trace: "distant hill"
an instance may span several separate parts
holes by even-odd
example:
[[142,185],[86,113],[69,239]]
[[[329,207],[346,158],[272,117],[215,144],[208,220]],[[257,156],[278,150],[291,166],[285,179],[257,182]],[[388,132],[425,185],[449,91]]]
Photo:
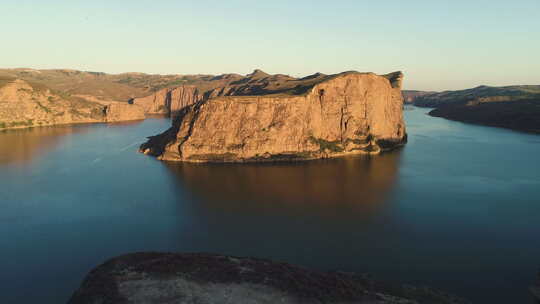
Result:
[[146,96],[162,88],[179,86],[185,84],[197,84],[208,80],[214,77],[210,75],[154,75],[139,73],[108,74],[100,72],[93,72],[62,69],[43,70],[27,69],[0,69],[0,78],[15,78],[34,83],[43,85],[55,90],[63,92],[70,95],[90,95],[102,100],[127,101],[132,98]]
[[508,101],[516,101],[529,99],[536,99],[540,98],[540,85],[523,85],[521,86],[505,86],[501,87],[481,86],[465,90],[447,91],[419,96],[415,99],[414,103],[416,106],[427,107],[437,107],[449,104],[461,104],[487,102]]
[[522,85],[518,86],[507,86],[499,87],[481,86],[464,90],[452,91],[448,91],[420,96],[414,99],[414,103],[416,106],[437,108],[428,113],[432,116],[441,117],[454,120],[491,126],[502,127],[522,131],[534,133],[540,133],[540,85]]

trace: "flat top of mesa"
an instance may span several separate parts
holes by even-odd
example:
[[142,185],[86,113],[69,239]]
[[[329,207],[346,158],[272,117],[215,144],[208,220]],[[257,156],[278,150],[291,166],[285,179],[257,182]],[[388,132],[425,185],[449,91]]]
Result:
[[[341,73],[328,75],[320,73],[316,73],[302,78],[296,78],[282,74],[271,75],[257,69],[252,73],[244,77],[236,74],[227,74],[215,77],[209,80],[210,84],[214,81],[219,80],[228,79],[229,81],[221,86],[217,86],[209,89],[224,89],[229,91],[222,95],[229,96],[250,96],[273,95],[274,97],[296,95],[304,95],[314,86],[323,82],[349,75],[370,75],[379,76],[374,73],[368,72],[347,71]],[[392,83],[396,83],[402,80],[403,74],[399,71],[380,76],[387,78]],[[203,94],[207,91],[205,86],[197,86]]]

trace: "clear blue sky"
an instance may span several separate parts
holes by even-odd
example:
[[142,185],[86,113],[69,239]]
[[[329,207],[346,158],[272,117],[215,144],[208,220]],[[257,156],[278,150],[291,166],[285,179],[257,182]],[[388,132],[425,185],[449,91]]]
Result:
[[353,0],[315,1],[294,0],[250,1],[233,0],[211,1],[137,1],[107,0],[79,1],[1,0],[0,5],[2,32],[0,36],[0,67],[65,68],[116,73],[133,71],[150,73],[213,74],[232,72],[246,74],[259,67],[269,73],[283,73],[301,77],[315,72],[334,73],[348,70],[371,71],[381,74],[401,69],[406,75],[405,87],[411,89],[434,90],[467,88],[479,85],[540,84],[540,0],[398,1]]

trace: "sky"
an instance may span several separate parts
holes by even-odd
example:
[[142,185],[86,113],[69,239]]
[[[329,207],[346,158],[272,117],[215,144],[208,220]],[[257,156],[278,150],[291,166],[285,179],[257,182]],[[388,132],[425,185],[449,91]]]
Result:
[[26,67],[39,69],[64,68],[112,73],[139,72],[158,74],[210,74],[233,73],[246,74],[258,68],[272,74],[280,73],[298,77],[320,72],[328,74],[351,70],[385,73],[401,70],[405,75],[404,87],[408,89],[431,90],[451,90],[486,85],[540,84],[540,0],[489,1],[479,0],[428,1],[296,0],[157,1],[117,0],[69,1],[51,0],[45,1],[1,0],[0,68]]

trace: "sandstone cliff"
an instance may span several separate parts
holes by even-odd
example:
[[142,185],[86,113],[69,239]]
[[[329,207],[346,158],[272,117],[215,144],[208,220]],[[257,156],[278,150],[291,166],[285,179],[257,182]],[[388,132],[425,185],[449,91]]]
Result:
[[139,106],[126,103],[118,102],[113,103],[109,103],[105,105],[103,109],[104,113],[104,122],[115,122],[137,120],[141,120],[145,118],[145,112],[143,108]]
[[220,303],[250,303],[254,304],[271,303],[295,304],[322,303],[391,304],[425,304],[429,303],[448,304],[468,303],[466,301],[431,288],[397,284],[373,280],[367,276],[341,272],[329,272],[315,271],[288,264],[259,259],[206,254],[139,253],[122,256],[112,259],[94,269],[86,278],[80,287],[69,300],[69,304],[123,303],[128,304],[144,303],[149,304],[197,303],[201,304]]
[[9,79],[2,82],[0,86],[0,129],[29,127],[76,123],[111,122],[144,119],[144,112],[141,107],[120,102],[97,102],[74,96],[68,96],[64,93],[55,92],[44,86],[29,83],[19,79]]
[[[140,147],[141,152],[156,156],[161,160],[200,162],[240,162],[312,159],[362,153],[378,153],[402,145],[406,140],[405,126],[402,113],[403,101],[401,93],[402,74],[398,72],[382,76],[371,73],[347,72],[335,75],[316,75],[301,79],[288,79],[277,85],[265,77],[253,80],[261,84],[257,86],[251,84],[251,90],[239,90],[240,83],[228,90],[219,89],[220,93],[209,94],[207,98],[183,109],[173,122],[173,126],[162,134],[152,137]],[[234,90],[242,92],[259,92],[259,96],[218,96],[230,94]]]
[[175,116],[183,107],[194,104],[202,100],[220,96],[254,96],[280,93],[295,94],[305,93],[306,90],[314,84],[324,79],[326,75],[319,73],[299,79],[294,78],[283,74],[271,75],[257,69],[253,73],[243,76],[236,74],[224,74],[216,76],[199,76],[191,79],[190,84],[182,84],[176,87],[168,87],[157,91],[150,95],[143,97],[135,98],[130,101],[134,104],[141,105],[148,114],[163,114]]
[[195,86],[191,85],[183,85],[178,87],[162,89],[148,96],[140,98],[136,98],[132,100],[132,103],[136,105],[140,105],[146,113],[153,114],[169,114],[173,115],[184,107],[195,103],[203,99],[203,96]]

